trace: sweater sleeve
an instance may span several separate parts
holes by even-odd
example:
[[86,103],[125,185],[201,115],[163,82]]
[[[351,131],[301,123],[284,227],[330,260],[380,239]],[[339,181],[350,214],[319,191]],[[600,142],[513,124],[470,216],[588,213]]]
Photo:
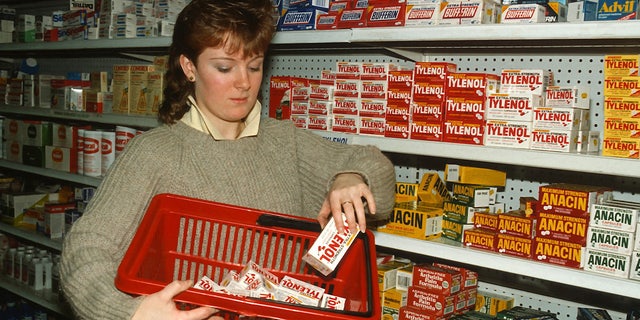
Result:
[[151,157],[158,152],[153,148],[160,147],[134,139],[129,142],[126,150],[114,162],[87,207],[82,217],[75,223],[64,239],[60,272],[62,289],[71,306],[81,319],[130,319],[140,302],[140,298],[134,298],[118,290],[115,286],[114,282],[119,264],[124,255],[151,198],[156,193],[155,184],[161,174],[166,176],[172,172],[168,160]]
[[392,211],[394,203],[395,177],[395,170],[391,161],[377,148],[373,146],[357,145],[351,145],[330,141],[316,134],[306,130],[295,129],[296,150],[299,162],[299,174],[305,197],[305,207],[314,209],[310,214],[315,218],[325,198],[331,181],[340,173],[350,172],[361,174],[373,194],[377,210],[376,215],[369,218],[377,220],[386,220]]

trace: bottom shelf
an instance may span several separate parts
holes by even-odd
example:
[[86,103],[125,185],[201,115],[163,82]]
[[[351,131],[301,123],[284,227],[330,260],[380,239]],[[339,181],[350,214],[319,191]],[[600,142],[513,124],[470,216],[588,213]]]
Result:
[[32,302],[54,313],[68,317],[72,312],[71,310],[64,302],[60,301],[58,295],[50,291],[51,290],[36,291],[29,288],[23,284],[3,274],[0,277],[0,288],[4,289],[14,294]]

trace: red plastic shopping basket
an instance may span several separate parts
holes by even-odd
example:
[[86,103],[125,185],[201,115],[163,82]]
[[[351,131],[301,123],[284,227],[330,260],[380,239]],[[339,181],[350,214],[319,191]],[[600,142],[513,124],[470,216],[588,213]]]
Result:
[[265,299],[234,296],[191,288],[175,297],[176,302],[191,305],[209,306],[241,315],[272,319],[380,319],[381,311],[378,288],[374,238],[371,232],[360,233],[334,273],[324,277],[301,259],[320,233],[320,226],[315,220],[168,194],[162,194],[154,197],[119,267],[115,282],[117,288],[129,294],[142,295],[157,292],[173,280],[192,280],[196,282],[205,275],[218,282],[231,270],[238,272],[251,260],[281,278],[287,275],[324,288],[326,293],[344,297],[347,301],[345,310],[338,311],[317,307],[306,306]]

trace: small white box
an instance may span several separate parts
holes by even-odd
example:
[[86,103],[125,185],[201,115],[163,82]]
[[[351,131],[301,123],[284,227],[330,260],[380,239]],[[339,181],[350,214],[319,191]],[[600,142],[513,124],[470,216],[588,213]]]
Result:
[[[347,227],[343,233],[339,234],[336,227],[334,219],[330,219],[316,240],[302,259],[318,271],[324,275],[328,275],[334,271],[348,250],[360,231],[351,233]],[[343,218],[346,225],[346,218],[343,214]]]

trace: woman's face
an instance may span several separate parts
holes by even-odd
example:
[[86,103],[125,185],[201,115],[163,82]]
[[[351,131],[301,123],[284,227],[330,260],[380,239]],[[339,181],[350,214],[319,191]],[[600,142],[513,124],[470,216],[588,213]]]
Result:
[[193,77],[195,86],[195,99],[200,109],[214,126],[224,126],[229,124],[242,122],[254,106],[258,96],[262,80],[264,55],[259,55],[244,57],[241,52],[231,55],[225,52],[224,48],[206,48],[198,58],[197,65],[182,55],[180,60],[184,71],[187,78]]

